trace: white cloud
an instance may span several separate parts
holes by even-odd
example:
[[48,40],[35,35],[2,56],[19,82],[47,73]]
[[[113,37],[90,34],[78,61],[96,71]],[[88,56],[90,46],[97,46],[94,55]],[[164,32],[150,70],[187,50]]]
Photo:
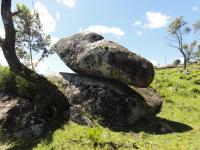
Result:
[[3,52],[0,47],[0,65],[4,66],[8,66],[8,64],[3,54]]
[[193,6],[192,9],[194,11],[198,11],[200,9],[196,6]]
[[154,65],[152,66],[159,66],[159,64],[156,60],[152,59],[148,60]]
[[63,3],[66,7],[73,8],[75,6],[76,2],[76,0],[55,0],[59,3]]
[[61,3],[61,0],[56,0],[57,3]]
[[184,58],[182,57],[178,59],[182,62],[179,64],[184,64]]
[[59,38],[55,37],[51,37],[51,43],[52,45],[56,43],[57,41],[58,43]]
[[0,36],[3,38],[5,38],[5,30],[1,28],[0,31]]
[[78,31],[81,32],[84,30],[81,28],[79,28]]
[[56,19],[59,20],[60,18],[60,13],[58,12],[56,12]]
[[142,32],[141,31],[137,31],[136,33],[138,36],[142,36]]
[[46,58],[40,62],[36,68],[36,71],[40,74],[46,74],[44,75],[51,74],[57,75],[60,73],[58,72],[74,73],[70,68],[66,66],[56,54],[52,55],[47,58]]
[[42,61],[41,61],[35,69],[37,73],[38,72],[40,74],[50,74],[54,72],[51,70],[50,64],[46,63],[48,62],[44,60]]
[[[93,25],[95,26],[90,26],[83,31],[86,32],[95,32],[101,34],[106,34],[110,33],[115,35],[118,36],[124,36],[125,34],[120,28],[114,27],[110,27],[99,25]],[[81,30],[83,29],[79,29],[79,31]]]
[[[7,62],[3,54],[3,52],[1,48],[0,49],[0,65],[4,66],[8,66]],[[4,29],[1,28],[0,31],[0,36],[3,38],[5,38],[5,33]]]
[[133,26],[141,26],[142,24],[142,22],[140,21],[135,21],[133,24]]
[[146,16],[148,21],[148,23],[144,25],[144,28],[148,28],[153,29],[160,28],[166,26],[170,18],[170,16],[168,16],[159,12],[146,12]]
[[40,15],[40,19],[43,26],[43,29],[45,33],[50,33],[54,32],[56,26],[56,22],[53,16],[49,13],[47,8],[40,2],[37,2],[35,5],[35,10],[38,11],[39,15]]

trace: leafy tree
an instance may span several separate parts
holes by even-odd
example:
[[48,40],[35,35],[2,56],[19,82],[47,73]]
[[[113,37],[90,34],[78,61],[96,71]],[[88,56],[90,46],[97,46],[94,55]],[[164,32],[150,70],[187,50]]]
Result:
[[11,70],[12,71],[23,78],[24,78],[28,81],[31,82],[36,85],[36,87],[47,93],[43,95],[48,95],[48,100],[43,97],[40,98],[40,101],[31,102],[38,108],[39,107],[38,111],[44,116],[49,112],[54,112],[54,114],[58,117],[68,117],[65,119],[69,119],[69,107],[70,105],[67,99],[63,93],[59,91],[59,90],[55,85],[50,82],[44,77],[31,70],[22,64],[17,56],[16,51],[15,45],[16,39],[16,33],[13,21],[13,17],[19,13],[18,11],[16,12],[12,12],[11,10],[12,0],[1,0],[1,14],[4,27],[5,31],[5,38],[0,37],[0,46]]
[[[199,20],[194,24],[193,25],[193,29],[196,36],[199,41],[200,39],[200,20]],[[196,52],[194,52],[195,59],[196,58],[200,58],[200,45],[198,45],[197,48]]]
[[33,57],[33,53],[40,54],[42,54],[36,63],[37,65],[43,58],[48,56],[48,55],[53,53],[54,52],[50,49],[51,39],[50,35],[45,35],[43,32],[42,27],[39,16],[39,13],[35,11],[32,11],[23,4],[17,4],[17,10],[19,13],[14,17],[14,21],[16,32],[16,46],[15,44],[17,54],[19,58],[21,58],[26,61],[24,62],[29,62],[31,63],[26,63],[31,65],[32,70],[34,70]]
[[199,46],[198,44],[197,49],[194,53],[194,57],[197,58],[199,58],[200,60],[200,44]]
[[184,21],[182,16],[177,18],[169,24],[168,28],[168,32],[169,34],[168,39],[170,43],[169,42],[169,46],[179,50],[178,51],[182,54],[182,55],[184,59],[184,69],[186,69],[187,57],[186,53],[186,49],[188,49],[185,45],[185,44],[183,40],[184,36],[190,32],[191,30],[186,22]]
[[192,58],[196,57],[193,55],[195,55],[195,51],[197,46],[197,41],[194,41],[190,44],[184,44],[183,47],[186,57],[186,61],[189,62]]
[[199,20],[194,24],[193,25],[194,32],[196,36],[200,41],[200,20]]

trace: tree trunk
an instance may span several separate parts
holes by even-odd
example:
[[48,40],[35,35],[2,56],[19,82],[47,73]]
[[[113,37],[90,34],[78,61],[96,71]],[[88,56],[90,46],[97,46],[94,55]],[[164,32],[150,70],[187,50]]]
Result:
[[184,60],[184,69],[186,69],[187,65],[187,59],[185,54],[182,50],[181,53],[182,53]]
[[32,70],[35,71],[35,69],[33,65],[33,61],[32,50],[32,46],[30,41],[29,45],[29,49],[30,57],[30,62]]
[[[52,109],[52,110],[56,108],[56,112],[58,116],[63,117],[68,117],[70,116],[65,114],[69,114],[69,103],[63,93],[59,91],[57,87],[51,83],[44,77],[40,75],[29,69],[20,62],[16,54],[15,46],[16,34],[16,30],[15,32],[12,16],[13,18],[13,14],[11,11],[11,1],[13,0],[2,0],[1,5],[1,14],[5,30],[5,39],[0,38],[0,46],[2,46],[2,49],[5,57],[9,65],[11,70],[18,75],[35,84],[38,88],[45,89],[46,93],[50,98],[50,100],[45,102],[45,104],[40,111],[42,112],[40,113],[48,113],[45,111]],[[36,105],[40,106],[40,104],[36,102],[35,106]]]

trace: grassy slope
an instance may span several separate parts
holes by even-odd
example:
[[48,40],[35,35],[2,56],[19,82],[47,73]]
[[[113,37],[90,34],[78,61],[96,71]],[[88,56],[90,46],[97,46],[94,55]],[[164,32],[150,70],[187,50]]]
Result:
[[[136,133],[137,132],[115,132],[108,129],[100,126],[95,128],[92,128],[71,123],[64,125],[62,129],[58,129],[52,134],[51,138],[41,140],[38,144],[33,147],[37,150],[62,149],[70,149],[74,150],[79,149],[84,150],[93,149],[97,144],[97,149],[107,149],[115,147],[119,147],[119,149],[152,149],[156,150],[167,149],[181,149],[185,150],[192,149],[199,149],[200,147],[200,89],[200,65],[189,66],[189,73],[183,72],[182,68],[174,69],[157,70],[155,79],[151,86],[155,88],[165,99],[161,113],[158,115],[159,117],[168,119],[168,120],[177,122],[173,128],[177,128],[179,132],[168,134],[157,134],[149,133],[145,130],[140,130]],[[189,131],[182,129],[178,129],[184,126],[190,126],[193,129]],[[4,149],[4,150],[6,146],[8,147],[7,143],[4,143]],[[0,141],[0,149],[2,145],[3,146]],[[178,125],[182,123],[182,126]]]

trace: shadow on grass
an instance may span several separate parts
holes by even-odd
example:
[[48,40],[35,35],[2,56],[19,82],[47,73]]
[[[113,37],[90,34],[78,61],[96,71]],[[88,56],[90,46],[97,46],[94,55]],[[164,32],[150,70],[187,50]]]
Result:
[[157,117],[149,119],[143,119],[135,123],[134,125],[130,126],[116,128],[112,128],[111,126],[111,130],[119,132],[119,131],[126,132],[132,132],[136,133],[143,132],[150,134],[162,134],[177,133],[181,133],[185,132],[190,131],[193,129],[192,127],[183,123],[172,121],[163,118]]
[[30,150],[34,148],[37,144],[41,142],[41,140],[47,140],[48,142],[52,140],[52,134],[58,129],[62,129],[65,124],[66,126],[67,122],[68,121],[64,121],[52,120],[46,123],[49,125],[47,125],[43,134],[39,137],[29,138],[17,139],[10,137],[7,136],[5,132],[1,131],[0,133],[0,137],[1,141],[0,140],[0,145],[12,145],[7,147],[10,147],[5,149],[9,150]]
[[[127,127],[113,128],[109,128],[115,132],[132,132],[134,133],[145,132],[149,134],[162,134],[177,133],[181,133],[186,132],[192,130],[192,127],[189,126],[185,124],[157,117],[150,119],[144,119],[137,122],[136,123],[135,125]],[[62,129],[64,125],[66,125],[67,122],[54,120],[47,123],[48,125],[45,130],[44,134],[41,137],[32,139],[26,139],[18,140],[10,138],[5,138],[7,137],[2,135],[4,134],[0,134],[0,138],[1,140],[0,144],[5,142],[8,144],[14,142],[14,145],[7,149],[10,150],[28,150],[33,148],[34,147],[43,140],[50,142],[52,141],[52,134],[58,129]],[[164,133],[161,129],[164,126],[166,128],[170,127],[173,131],[167,132]]]

